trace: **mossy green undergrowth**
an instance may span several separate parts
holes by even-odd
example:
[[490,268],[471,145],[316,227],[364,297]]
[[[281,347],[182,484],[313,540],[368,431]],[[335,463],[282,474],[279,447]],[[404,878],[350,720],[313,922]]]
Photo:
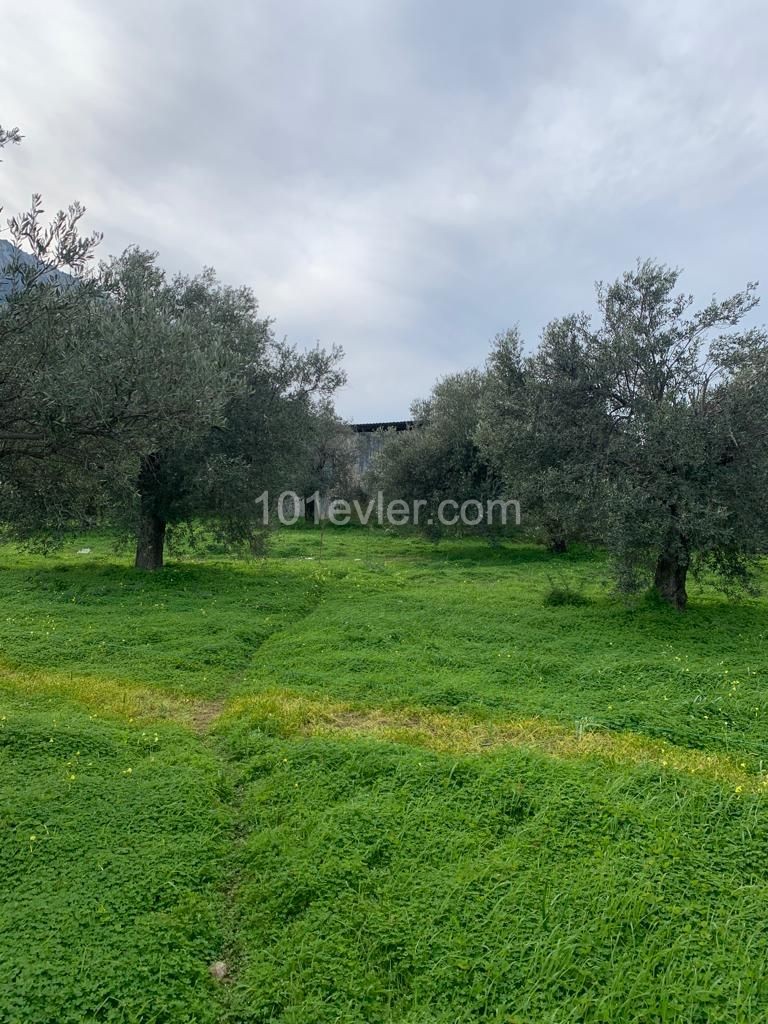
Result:
[[479,719],[457,713],[441,713],[418,707],[390,710],[309,698],[283,693],[268,693],[236,700],[224,711],[218,726],[225,728],[232,720],[247,720],[265,734],[292,737],[304,736],[359,739],[368,737],[385,742],[415,744],[439,753],[466,754],[489,752],[506,747],[515,747],[561,759],[600,759],[616,765],[651,765],[662,771],[683,772],[732,785],[735,792],[768,793],[768,776],[760,770],[757,775],[747,771],[748,764],[723,754],[687,749],[659,740],[632,733],[614,733],[592,728],[588,722],[578,721],[570,728],[543,718],[511,719]]
[[96,711],[103,717],[118,717],[129,722],[152,723],[169,719],[187,725],[194,725],[196,718],[203,714],[208,705],[202,701],[153,688],[129,684],[102,676],[78,676],[68,672],[45,670],[22,670],[0,665],[0,692],[11,692],[18,695],[60,697]]
[[[642,603],[626,607],[610,593],[601,555],[577,550],[560,560],[527,545],[465,539],[434,543],[372,531],[299,529],[277,534],[268,559],[247,564],[197,552],[152,577],[135,572],[104,537],[80,539],[51,558],[0,550],[0,868],[7,892],[0,906],[0,1022],[375,1024],[625,1024],[747,1024],[768,1019],[768,811],[762,763],[768,763],[767,662],[768,603],[762,597],[734,604],[696,587],[686,617]],[[580,593],[585,601],[551,605],[553,586]],[[209,972],[213,960],[225,963],[224,981]]]
[[134,722],[151,724],[170,720],[199,731],[217,726],[221,731],[233,720],[245,719],[268,735],[372,737],[387,742],[416,744],[438,752],[460,754],[479,753],[510,745],[561,758],[600,758],[619,764],[652,764],[663,770],[686,772],[733,785],[736,792],[768,792],[768,777],[760,769],[757,775],[747,771],[748,764],[723,754],[689,749],[631,732],[613,733],[595,728],[581,719],[570,728],[543,718],[512,719],[480,718],[458,713],[442,713],[416,706],[393,709],[376,708],[283,692],[269,692],[233,700],[228,704],[176,696],[153,689],[131,686],[101,678],[49,672],[25,672],[0,668],[0,690],[17,694],[59,696],[97,711],[101,716],[120,717]]
[[17,693],[5,684],[0,692],[0,876],[4,882],[0,912],[0,1021],[42,1024],[81,1024],[85,1021],[213,1022],[219,1019],[208,963],[220,954],[224,938],[218,903],[225,877],[229,812],[220,795],[220,765],[188,729],[166,723],[147,726],[95,713],[57,695],[33,694],[27,680]]
[[236,851],[238,885],[227,923],[238,980],[224,995],[232,1019],[246,1021],[343,1022],[597,1022],[615,1024],[748,1022],[766,1019],[768,987],[763,967],[768,938],[763,905],[768,896],[768,806],[765,800],[695,776],[659,772],[655,765],[554,758],[526,749],[498,748],[485,754],[459,756],[365,738],[269,736],[237,718],[218,739],[239,779],[241,839]]
[[[544,717],[569,726],[580,718],[610,732],[629,731],[696,748],[747,755],[768,762],[768,601],[764,598],[733,602],[694,584],[687,615],[641,603],[627,607],[611,593],[603,556],[579,549],[561,558],[526,544],[496,544],[471,538],[434,542],[351,528],[322,531],[300,528],[276,534],[270,558],[249,563],[222,560],[221,556],[173,561],[162,574],[142,574],[112,553],[105,539],[78,539],[49,559],[0,549],[0,661],[9,666],[115,679],[184,696],[213,700],[275,689],[385,706],[406,704],[515,718]],[[586,605],[549,606],[545,599],[555,584],[576,589],[590,599]]]

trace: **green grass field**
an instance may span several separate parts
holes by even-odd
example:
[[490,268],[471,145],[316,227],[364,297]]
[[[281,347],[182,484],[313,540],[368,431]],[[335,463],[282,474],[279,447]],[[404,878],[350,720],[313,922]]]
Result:
[[[468,539],[432,542],[351,528],[320,531],[297,527],[274,537],[269,559],[247,563],[212,554],[173,560],[162,574],[142,575],[102,537],[78,539],[48,559],[5,547],[0,554],[0,1005],[1,1024],[245,1022],[455,1024],[484,1021],[530,1024],[768,1021],[768,599],[729,602],[712,591],[694,589],[686,616],[642,601],[627,607],[610,594],[606,562],[585,550],[556,559],[531,546]],[[554,605],[546,598],[555,588],[577,594],[580,602]],[[220,980],[208,968],[218,960],[227,965]]]

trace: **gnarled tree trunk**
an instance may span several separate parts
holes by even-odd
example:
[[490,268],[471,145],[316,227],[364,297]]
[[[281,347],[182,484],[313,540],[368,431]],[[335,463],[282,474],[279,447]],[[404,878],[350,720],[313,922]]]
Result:
[[681,538],[678,543],[665,549],[658,557],[655,570],[654,585],[657,592],[662,599],[680,611],[684,611],[687,604],[686,582],[689,565],[689,556],[685,542]]
[[137,569],[156,570],[163,567],[164,551],[164,544],[166,525],[164,521],[155,514],[142,512],[137,539],[135,565]]
[[157,453],[143,457],[138,480],[138,488],[140,496],[140,517],[138,529],[135,563],[136,568],[154,571],[163,567],[166,523],[159,513],[158,504],[158,480],[160,468],[160,459]]

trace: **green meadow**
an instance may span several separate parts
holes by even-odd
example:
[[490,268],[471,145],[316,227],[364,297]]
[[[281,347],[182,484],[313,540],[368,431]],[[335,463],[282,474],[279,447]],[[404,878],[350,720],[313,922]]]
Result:
[[376,530],[299,528],[276,533],[265,559],[241,561],[215,551],[177,552],[160,574],[137,572],[105,535],[77,539],[47,558],[6,546],[0,553],[0,1016],[2,1024],[281,1022],[285,1024],[460,1024],[482,1021],[512,1024],[768,1022],[768,598],[729,600],[701,583],[684,615],[642,599],[627,605],[611,592],[609,567],[600,554],[583,549],[558,558],[526,544],[467,538],[433,542]]

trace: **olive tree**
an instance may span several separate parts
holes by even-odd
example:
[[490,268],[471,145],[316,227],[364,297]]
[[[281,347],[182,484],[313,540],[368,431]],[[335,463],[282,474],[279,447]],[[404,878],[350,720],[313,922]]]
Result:
[[[10,241],[0,240],[0,522],[15,538],[44,538],[102,517],[136,530],[138,567],[154,568],[162,565],[166,524],[194,519],[214,520],[230,534],[247,532],[255,514],[254,490],[298,473],[297,462],[310,460],[312,430],[320,418],[316,404],[328,400],[342,380],[339,351],[301,353],[275,339],[270,322],[261,316],[250,289],[225,287],[210,269],[195,277],[167,277],[155,255],[132,247],[90,273],[89,264],[99,237],[79,232],[84,209],[76,203],[44,224],[41,198],[34,195],[30,211],[9,220]],[[18,129],[0,130],[0,147],[20,140]]]
[[526,523],[538,532],[552,552],[564,553],[570,540],[594,535],[594,499],[600,452],[605,443],[607,419],[601,406],[596,376],[589,354],[590,325],[587,315],[579,314],[552,321],[544,330],[535,354],[525,357],[519,333],[515,328],[496,338],[488,363],[480,419],[476,436],[481,451],[503,480],[507,492],[519,499]]
[[692,296],[677,292],[680,271],[646,260],[609,285],[597,285],[597,319],[580,314],[553,321],[545,329],[536,352],[526,358],[516,331],[499,338],[490,356],[480,424],[476,435],[481,451],[520,498],[525,513],[533,517],[553,550],[562,550],[569,538],[581,537],[604,544],[613,556],[620,585],[629,591],[650,582],[663,600],[680,609],[686,606],[688,573],[708,569],[724,587],[748,584],[751,560],[768,546],[765,506],[768,499],[768,346],[764,329],[743,324],[757,303],[756,285],[696,310]]
[[124,422],[135,414],[136,431],[122,431],[122,451],[133,456],[133,502],[124,501],[125,487],[108,484],[115,496],[113,516],[136,529],[136,567],[153,570],[162,567],[167,526],[205,520],[233,539],[248,539],[261,516],[255,500],[261,490],[289,484],[308,445],[316,399],[330,396],[344,378],[338,367],[340,352],[315,349],[303,354],[275,338],[270,320],[259,316],[257,301],[250,289],[223,286],[209,269],[198,276],[167,279],[152,254],[132,250],[102,268],[103,303],[100,328],[107,346],[124,366],[123,374],[108,373]]
[[[0,239],[0,521],[18,536],[29,536],[66,518],[76,492],[82,498],[83,467],[93,438],[103,426],[103,413],[93,385],[95,360],[89,325],[95,284],[88,268],[100,235],[82,233],[79,225],[85,211],[77,202],[45,222],[41,196],[34,194],[29,210],[8,220],[9,238]],[[18,129],[0,130],[0,147],[21,141]]]
[[356,436],[349,425],[338,416],[330,398],[324,398],[317,403],[306,433],[306,442],[300,462],[300,471],[296,478],[296,491],[304,500],[304,512],[306,520],[312,520],[324,514],[329,501],[336,499],[350,500],[359,493],[360,486],[355,473],[356,451],[355,444]]
[[485,375],[476,369],[445,376],[435,384],[429,398],[415,402],[411,409],[415,429],[388,433],[375,461],[375,481],[390,499],[420,500],[425,502],[425,516],[436,524],[435,514],[441,502],[448,499],[460,502],[471,499],[484,501],[499,494],[499,481],[481,452],[475,439]]
[[677,291],[680,271],[652,261],[644,261],[611,284],[598,286],[599,321],[589,352],[600,385],[601,399],[611,424],[608,446],[600,461],[604,481],[598,506],[605,542],[618,561],[623,582],[631,588],[650,577],[661,598],[681,610],[687,603],[686,579],[690,570],[710,568],[725,586],[748,583],[751,559],[767,549],[768,533],[765,510],[768,499],[768,410],[764,399],[768,385],[768,341],[762,328],[743,326],[743,321],[758,301],[754,283],[727,299],[695,309],[693,297]]

